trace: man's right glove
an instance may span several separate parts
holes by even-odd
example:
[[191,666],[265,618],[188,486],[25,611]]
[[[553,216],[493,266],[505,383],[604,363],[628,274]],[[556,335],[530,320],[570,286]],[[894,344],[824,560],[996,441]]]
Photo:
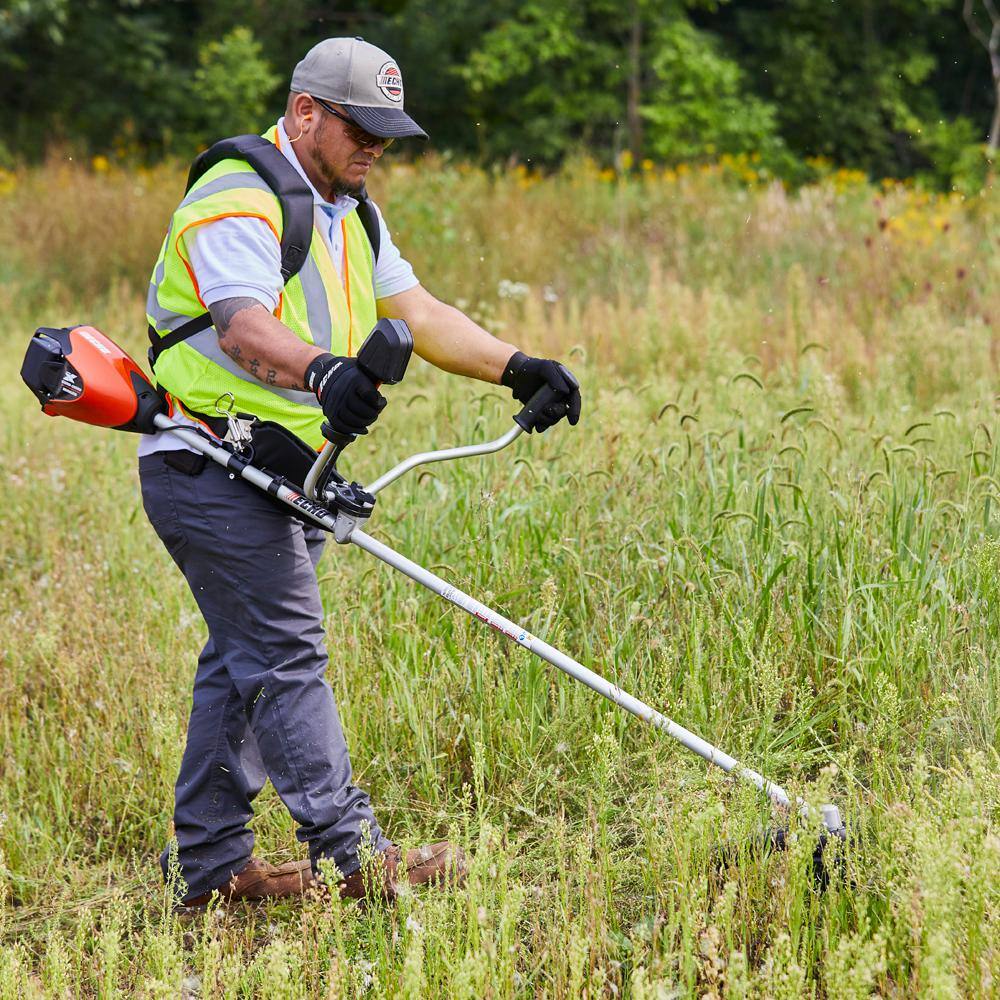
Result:
[[368,426],[374,422],[387,402],[375,384],[359,365],[355,358],[338,357],[326,352],[314,359],[306,369],[304,386],[315,394],[332,429],[338,434],[359,435],[367,433]]
[[556,361],[530,357],[518,350],[508,361],[501,379],[501,384],[511,389],[515,400],[526,404],[538,389],[547,384],[561,393],[561,400],[550,404],[543,409],[536,419],[533,429],[542,433],[565,416],[571,425],[577,425],[581,410],[581,399],[578,381],[566,367]]

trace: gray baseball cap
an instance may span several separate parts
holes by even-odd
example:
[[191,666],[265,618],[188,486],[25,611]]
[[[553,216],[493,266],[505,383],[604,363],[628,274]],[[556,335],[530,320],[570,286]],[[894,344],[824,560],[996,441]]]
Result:
[[380,48],[357,38],[329,38],[315,45],[295,67],[290,86],[291,91],[304,93],[343,105],[346,114],[365,130],[378,137],[419,137],[427,140],[427,134],[403,109],[404,92],[401,72],[395,60]]

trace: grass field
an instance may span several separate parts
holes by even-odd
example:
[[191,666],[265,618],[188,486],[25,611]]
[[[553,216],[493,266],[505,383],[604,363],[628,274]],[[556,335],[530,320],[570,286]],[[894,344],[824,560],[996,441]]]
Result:
[[[546,180],[521,170],[494,177],[441,161],[386,170],[375,194],[426,285],[532,352],[565,358],[583,381],[584,418],[494,457],[435,467],[385,490],[370,530],[810,801],[838,802],[854,835],[826,893],[817,893],[809,866],[817,831],[798,825],[788,853],[718,863],[717,843],[742,844],[770,819],[766,802],[355,549],[330,547],[321,566],[333,683],[358,772],[390,834],[407,846],[451,835],[475,856],[468,884],[457,893],[405,895],[393,909],[324,902],[214,912],[185,927],[172,917],[154,860],[167,836],[195,660],[205,632],[185,584],[143,518],[131,437],[42,417],[16,375],[32,329],[88,320],[142,355],[144,289],[164,224],[182,189],[179,167],[138,172],[57,162],[0,179],[0,336],[2,340],[0,569],[0,1000],[40,996],[243,997],[1000,997],[1000,394],[1000,197],[964,201],[836,172],[794,194],[766,182],[747,161],[618,180],[581,162]],[[510,425],[507,391],[445,377],[416,361],[371,436],[343,462],[363,482],[415,450],[494,437]],[[291,821],[269,788],[255,818],[259,853],[273,861],[302,856]]]

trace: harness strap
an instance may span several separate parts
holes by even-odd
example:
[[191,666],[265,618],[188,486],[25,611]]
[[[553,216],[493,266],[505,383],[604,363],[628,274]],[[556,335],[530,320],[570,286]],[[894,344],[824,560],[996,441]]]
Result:
[[373,251],[373,259],[377,265],[380,247],[380,227],[376,210],[365,191],[358,200],[357,213]]
[[150,345],[148,356],[151,368],[155,368],[156,361],[163,352],[173,346],[186,340],[212,325],[210,312],[206,312],[195,317],[169,333],[161,336],[152,325],[147,326]]

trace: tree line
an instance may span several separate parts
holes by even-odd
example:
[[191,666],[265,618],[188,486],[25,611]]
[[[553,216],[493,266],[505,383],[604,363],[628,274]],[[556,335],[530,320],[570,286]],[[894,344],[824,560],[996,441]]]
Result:
[[292,67],[314,42],[332,35],[359,35],[389,51],[403,67],[407,109],[428,129],[435,149],[488,162],[521,162],[546,169],[581,151],[603,163],[681,162],[749,152],[778,175],[794,180],[815,156],[881,176],[921,176],[942,187],[983,177],[1000,128],[1000,14],[997,0],[497,0],[345,0],[5,0],[0,10],[0,165],[40,158],[54,144],[94,154],[153,159],[167,155],[186,156],[220,136],[263,128],[281,112]]

